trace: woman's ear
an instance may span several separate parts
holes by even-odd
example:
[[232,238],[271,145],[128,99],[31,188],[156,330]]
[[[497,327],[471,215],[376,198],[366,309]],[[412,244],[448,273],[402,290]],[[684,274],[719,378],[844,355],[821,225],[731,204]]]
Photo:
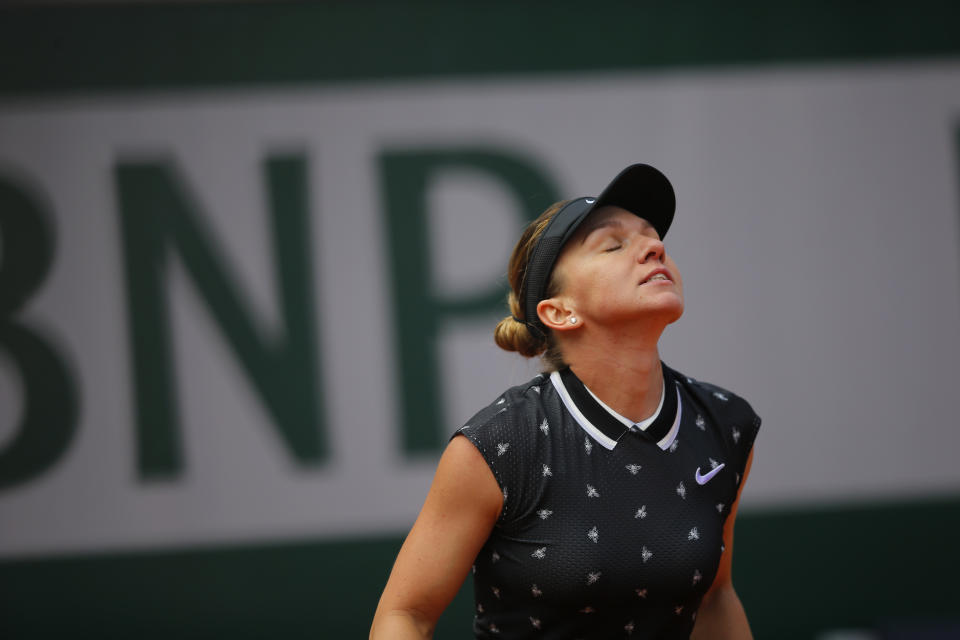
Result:
[[537,308],[537,314],[542,323],[548,328],[555,331],[565,331],[579,328],[582,324],[573,309],[566,305],[562,299],[556,297],[539,301]]

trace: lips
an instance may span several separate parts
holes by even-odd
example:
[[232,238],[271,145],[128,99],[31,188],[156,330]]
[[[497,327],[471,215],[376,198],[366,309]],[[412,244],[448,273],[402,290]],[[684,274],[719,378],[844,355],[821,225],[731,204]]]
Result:
[[672,282],[669,272],[665,269],[656,269],[640,283],[642,285],[654,282],[664,281],[668,282]]

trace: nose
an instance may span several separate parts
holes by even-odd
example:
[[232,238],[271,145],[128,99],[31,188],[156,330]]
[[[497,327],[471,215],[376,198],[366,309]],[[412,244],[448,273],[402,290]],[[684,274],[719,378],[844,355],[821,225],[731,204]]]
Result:
[[665,254],[665,247],[661,239],[650,237],[645,237],[638,248],[638,263],[644,264],[652,260],[663,262]]

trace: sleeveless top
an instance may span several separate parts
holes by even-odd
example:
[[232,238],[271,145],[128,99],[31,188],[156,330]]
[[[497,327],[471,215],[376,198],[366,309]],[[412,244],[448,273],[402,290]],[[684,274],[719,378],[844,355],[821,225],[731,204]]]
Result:
[[502,513],[472,566],[476,611],[473,630],[477,638],[651,638],[689,638],[700,602],[714,579],[723,549],[722,533],[761,420],[746,401],[725,389],[689,378],[663,365],[664,393],[658,414],[638,427],[603,404],[567,369],[512,387],[455,433],[467,437],[483,455],[504,494]]

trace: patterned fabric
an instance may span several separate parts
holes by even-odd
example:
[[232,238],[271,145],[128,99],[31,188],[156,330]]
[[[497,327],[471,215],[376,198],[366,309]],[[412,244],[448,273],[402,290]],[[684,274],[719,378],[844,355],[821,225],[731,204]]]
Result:
[[715,577],[723,547],[722,532],[761,421],[746,401],[724,389],[686,377],[664,366],[665,392],[659,415],[641,431],[597,401],[568,369],[510,389],[456,432],[467,437],[481,452],[505,495],[502,513],[473,567],[476,610],[474,629],[477,638],[689,638],[700,601]]

